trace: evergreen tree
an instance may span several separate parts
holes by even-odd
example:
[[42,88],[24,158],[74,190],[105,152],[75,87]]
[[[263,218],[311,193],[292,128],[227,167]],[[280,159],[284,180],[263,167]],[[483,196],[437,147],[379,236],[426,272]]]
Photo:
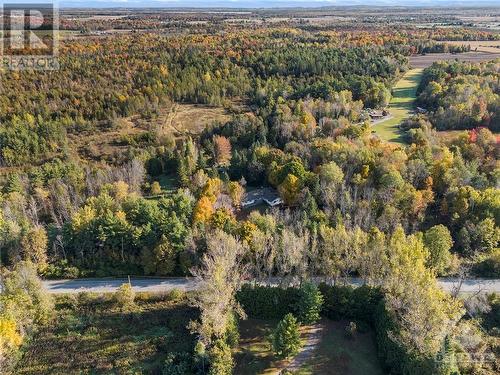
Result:
[[306,282],[301,285],[299,292],[300,298],[296,307],[299,320],[305,324],[311,324],[317,322],[320,318],[320,314],[324,299],[321,293],[316,285],[310,282]]
[[293,315],[289,313],[279,322],[272,336],[272,345],[275,355],[279,358],[287,358],[294,357],[298,353],[301,346],[299,327],[297,320]]
[[211,347],[209,356],[210,358],[210,364],[209,375],[232,375],[232,371],[234,366],[234,362],[233,360],[230,346],[222,339],[217,339],[212,347]]
[[451,340],[449,336],[446,336],[444,340],[442,349],[438,356],[438,361],[439,363],[438,367],[439,375],[460,375],[460,372],[457,363],[454,351],[451,344]]

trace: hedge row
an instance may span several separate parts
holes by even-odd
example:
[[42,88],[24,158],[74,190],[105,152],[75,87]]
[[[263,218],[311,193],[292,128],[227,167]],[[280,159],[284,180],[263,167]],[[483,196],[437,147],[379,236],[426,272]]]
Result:
[[366,286],[355,288],[348,286],[330,286],[322,283],[319,288],[324,298],[324,302],[322,315],[333,320],[347,319],[351,319],[363,322],[372,325],[374,318],[373,316],[378,305],[382,298],[382,294],[379,289]]
[[236,298],[241,305],[248,316],[252,318],[263,319],[275,319],[279,320],[289,313],[295,313],[295,307],[299,299],[299,288],[286,288],[259,286],[244,285],[242,289],[237,293]]

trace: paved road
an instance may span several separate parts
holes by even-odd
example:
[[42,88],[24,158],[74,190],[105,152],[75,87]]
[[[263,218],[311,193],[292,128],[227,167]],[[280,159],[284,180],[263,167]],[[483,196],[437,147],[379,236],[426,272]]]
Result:
[[[105,278],[103,279],[86,279],[64,280],[46,280],[42,283],[48,291],[52,293],[68,293],[91,292],[103,293],[110,292],[114,292],[123,284],[128,283],[128,278]],[[135,292],[166,292],[175,289],[186,291],[191,291],[196,289],[196,283],[194,279],[190,278],[131,278],[131,283]]]
[[[128,283],[128,279],[124,278],[112,278],[108,279],[87,279],[65,280],[51,280],[43,281],[45,288],[51,293],[68,293],[91,292],[103,293],[106,292],[115,292],[123,283]],[[132,278],[131,283],[135,292],[165,292],[177,289],[184,291],[191,291],[196,289],[197,285],[196,281],[191,278]],[[489,292],[496,292],[500,293],[500,279],[492,280],[474,279],[464,280],[460,292],[471,293],[480,291]],[[454,291],[457,285],[457,279],[440,279],[439,284],[447,291]],[[350,285],[357,286],[362,284],[361,279],[351,279]]]

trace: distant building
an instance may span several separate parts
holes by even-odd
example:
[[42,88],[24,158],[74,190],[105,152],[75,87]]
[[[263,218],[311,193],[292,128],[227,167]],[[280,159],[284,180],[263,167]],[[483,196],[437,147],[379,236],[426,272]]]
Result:
[[373,119],[380,119],[384,118],[389,115],[389,112],[385,110],[378,110],[368,109],[368,113],[372,120]]
[[265,203],[271,207],[274,207],[282,204],[283,200],[279,196],[276,190],[268,187],[269,188],[260,188],[249,191],[245,194],[242,200],[241,206],[244,208],[253,206]]

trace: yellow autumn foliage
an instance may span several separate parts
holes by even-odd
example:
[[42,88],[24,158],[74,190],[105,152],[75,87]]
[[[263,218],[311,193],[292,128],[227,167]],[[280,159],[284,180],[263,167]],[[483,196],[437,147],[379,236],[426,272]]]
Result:
[[10,319],[11,318],[0,317],[0,353],[6,350],[10,350],[18,348],[22,342],[22,337],[18,331],[17,326],[14,320]]

